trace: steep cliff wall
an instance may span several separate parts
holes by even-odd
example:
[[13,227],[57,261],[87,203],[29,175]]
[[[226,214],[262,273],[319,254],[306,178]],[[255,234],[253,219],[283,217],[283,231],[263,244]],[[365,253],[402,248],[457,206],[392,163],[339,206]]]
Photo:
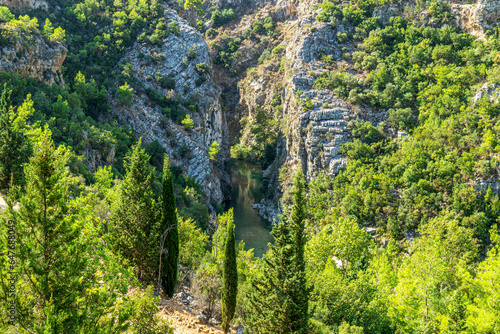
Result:
[[[189,113],[194,122],[193,131],[187,131],[171,119],[163,115],[159,107],[150,101],[144,90],[135,90],[132,107],[126,107],[115,101],[112,104],[113,112],[121,122],[130,126],[147,142],[157,140],[167,151],[173,163],[183,167],[187,173],[201,184],[203,191],[212,203],[219,203],[227,199],[230,193],[231,183],[225,164],[229,157],[229,150],[226,120],[219,101],[221,92],[213,81],[212,64],[208,46],[199,32],[192,27],[173,10],[166,8],[164,15],[167,23],[177,21],[181,32],[177,35],[172,33],[163,41],[161,46],[142,45],[138,42],[125,54],[124,60],[129,61],[135,73],[134,77],[141,82],[145,89],[152,89],[158,94],[171,96],[181,100],[197,101],[198,111]],[[161,86],[154,78],[159,76],[174,79],[176,87],[171,91]],[[216,163],[209,159],[208,148],[214,141],[220,144],[220,150]],[[203,63],[209,67],[208,73],[202,75],[195,66]],[[146,55],[154,54],[162,60],[150,62]],[[188,57],[190,49],[196,51],[196,57]],[[188,152],[179,153],[179,148],[188,148]],[[200,77],[206,78],[201,83]]]
[[25,10],[26,9],[40,9],[47,10],[48,8],[48,4],[46,1],[42,0],[0,0],[0,5],[1,5],[9,7],[12,11],[17,12],[21,12]]
[[500,0],[478,0],[474,3],[470,4],[466,4],[456,1],[450,1],[451,9],[455,17],[455,24],[463,30],[477,37],[484,38],[487,30],[492,31],[494,27],[498,24],[498,20],[500,17]]
[[55,83],[63,83],[61,71],[61,67],[67,55],[67,49],[62,43],[46,41],[40,34],[28,34],[23,32],[18,28],[14,28],[18,35],[15,42],[0,47],[0,69],[7,71],[14,71],[24,76],[31,77],[51,85]]

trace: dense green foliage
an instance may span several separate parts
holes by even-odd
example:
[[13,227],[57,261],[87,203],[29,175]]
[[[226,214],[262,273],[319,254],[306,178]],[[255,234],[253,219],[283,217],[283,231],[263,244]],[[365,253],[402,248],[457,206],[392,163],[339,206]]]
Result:
[[[500,161],[500,103],[483,88],[500,83],[500,43],[497,31],[480,40],[446,24],[453,21],[449,5],[440,1],[419,1],[405,10],[405,18],[395,17],[386,24],[373,15],[374,8],[394,1],[368,0],[326,0],[315,7],[316,21],[310,29],[345,27],[334,34],[339,50],[322,49],[315,55],[324,72],[310,71],[316,89],[325,89],[354,106],[377,113],[387,121],[376,124],[358,119],[348,123],[353,139],[341,151],[350,162],[336,177],[318,172],[306,186],[300,170],[292,182],[281,174],[284,216],[273,228],[274,243],[261,260],[241,243],[236,246],[232,211],[224,213],[214,220],[198,183],[183,172],[183,166],[170,166],[160,142],[138,143],[134,132],[113,122],[107,98],[116,98],[121,109],[131,106],[144,93],[161,112],[189,132],[194,130],[199,95],[185,102],[170,93],[161,94],[134,79],[134,68],[122,55],[136,41],[149,50],[143,59],[153,65],[166,60],[159,48],[167,36],[181,36],[180,24],[163,18],[163,3],[155,0],[101,0],[67,1],[52,0],[61,10],[17,16],[0,5],[0,46],[29,45],[40,36],[50,47],[65,42],[70,51],[62,69],[67,85],[45,85],[12,73],[0,72],[2,94],[0,98],[0,189],[9,206],[2,215],[0,231],[0,332],[52,333],[173,333],[173,329],[159,314],[153,288],[172,296],[176,288],[179,263],[190,273],[192,292],[205,305],[207,320],[222,308],[223,329],[227,332],[230,324],[241,324],[257,333],[476,333],[487,334],[500,332],[500,235],[500,200],[495,193]],[[212,8],[204,20],[211,19],[214,26],[205,32],[217,67],[233,76],[241,74],[243,49],[254,42],[257,67],[246,72],[249,78],[260,76],[262,67],[277,68],[276,81],[289,76],[284,43],[262,46],[279,35],[280,23],[267,16],[263,21],[255,20],[238,36],[229,37],[222,26],[236,21],[233,10]],[[270,106],[255,106],[255,114],[242,118],[242,142],[232,147],[233,157],[252,160],[267,168],[275,161],[278,137],[287,135],[286,122],[280,122],[283,112],[283,85],[273,87]],[[199,76],[196,86],[202,86],[212,70],[207,63],[197,63],[200,51],[192,45],[181,67],[191,60]],[[200,0],[180,1],[193,26],[205,30]],[[86,168],[81,154],[96,149],[106,162],[93,173]],[[192,152],[168,133],[174,157],[189,160]],[[147,79],[169,91],[176,88],[175,78],[157,73]],[[301,113],[318,107],[299,90],[294,94]],[[215,141],[207,149],[210,160],[216,163],[220,145]],[[9,306],[16,302],[17,325],[9,325]],[[430,22],[422,22],[421,10],[426,10]],[[340,64],[333,60],[338,50],[343,53]],[[15,255],[11,251],[12,234],[16,239]],[[13,295],[10,279],[17,276]]]
[[162,227],[156,207],[157,206],[152,189],[153,172],[149,162],[150,157],[146,154],[139,141],[132,149],[126,163],[126,173],[118,193],[109,225],[112,247],[137,268],[137,277],[147,282],[153,282],[155,273],[157,272],[160,247],[159,239],[162,234]]
[[309,311],[308,307],[309,293],[306,281],[304,251],[305,242],[304,227],[305,210],[304,193],[304,181],[302,171],[299,169],[294,178],[294,204],[289,223],[284,216],[284,221],[276,224],[271,233],[275,239],[274,243],[264,258],[259,274],[253,282],[253,290],[250,296],[250,305],[249,325],[259,333],[309,333]]
[[[96,193],[90,193],[77,199],[70,199],[70,187],[76,180],[65,168],[71,153],[64,146],[54,147],[49,129],[44,129],[33,139],[34,154],[25,168],[27,185],[24,192],[19,194],[19,210],[14,207],[15,202],[8,199],[7,217],[2,217],[2,226],[0,232],[0,275],[0,330],[4,333],[12,332],[61,333],[73,332],[106,333],[127,332],[172,333],[172,329],[167,322],[156,315],[158,308],[153,300],[151,288],[142,297],[139,292],[127,294],[130,285],[137,284],[132,270],[125,267],[122,260],[110,250],[103,234],[105,226],[92,207]],[[14,310],[15,321],[7,316],[8,310]]]

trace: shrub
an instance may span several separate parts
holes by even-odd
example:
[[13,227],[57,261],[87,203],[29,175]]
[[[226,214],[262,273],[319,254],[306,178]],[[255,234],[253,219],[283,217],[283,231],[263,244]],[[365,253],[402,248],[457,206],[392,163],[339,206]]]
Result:
[[201,74],[205,74],[210,72],[211,68],[204,62],[202,63],[200,63],[196,64],[196,70]]
[[332,89],[337,96],[347,98],[351,90],[358,87],[359,85],[356,78],[352,75],[348,73],[342,72],[332,72],[328,71],[322,73],[321,76],[316,79],[314,84],[314,88],[318,89],[322,89],[327,88]]
[[242,36],[245,39],[251,39],[255,37],[255,33],[251,28],[247,28],[243,31]]
[[215,162],[217,161],[217,157],[220,150],[220,147],[215,139],[208,149],[209,159]]
[[159,72],[158,72],[155,74],[155,78],[157,82],[160,86],[161,87],[168,90],[175,89],[176,84],[175,79],[172,75],[167,76],[169,77],[165,77]]
[[132,105],[133,93],[132,95],[133,89],[133,87],[132,89],[126,81],[125,84],[119,87],[117,94],[117,98],[119,102],[123,104],[123,105],[130,106]]
[[188,114],[187,113],[185,117],[181,122],[181,123],[186,131],[191,131],[193,129],[194,123],[194,122]]
[[255,34],[259,34],[262,30],[263,29],[263,25],[260,21],[256,20],[257,21],[254,21],[252,25],[252,29]]
[[212,28],[208,29],[205,33],[205,35],[208,39],[212,39],[218,36],[219,32],[217,29]]
[[226,9],[222,11],[221,11],[217,9],[212,14],[211,18],[213,23],[215,27],[219,27],[229,22],[235,18],[235,15],[233,9]]
[[194,44],[189,48],[187,58],[190,60],[194,60],[197,56],[196,48],[196,44]]
[[314,107],[314,103],[309,99],[311,98],[307,97],[305,99],[300,101],[300,105],[301,105],[304,111],[309,111],[313,109]]
[[15,17],[6,6],[0,6],[0,22],[8,22],[14,19]]
[[279,55],[283,53],[285,49],[285,47],[280,45],[281,46],[277,46],[272,50],[272,54],[275,55]]
[[191,149],[188,145],[182,144],[178,149],[178,153],[180,157],[186,157],[187,155],[191,150]]
[[168,24],[169,31],[175,35],[175,36],[179,36],[180,34],[180,29],[179,25],[177,21],[173,21]]

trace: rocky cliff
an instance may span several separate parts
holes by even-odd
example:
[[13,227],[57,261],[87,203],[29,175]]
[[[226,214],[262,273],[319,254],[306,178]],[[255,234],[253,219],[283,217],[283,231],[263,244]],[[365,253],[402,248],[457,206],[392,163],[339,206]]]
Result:
[[17,36],[15,41],[6,45],[0,46],[0,69],[7,71],[14,71],[24,76],[33,78],[51,85],[55,83],[63,83],[61,71],[61,67],[67,55],[67,49],[62,43],[48,41],[39,34],[31,34],[23,32],[18,28],[13,28]]
[[48,9],[48,5],[47,1],[43,0],[0,0],[0,5],[6,6],[10,8],[12,11],[17,12],[21,12],[28,9],[41,9],[46,10]]
[[[201,184],[203,191],[211,203],[220,203],[229,197],[231,185],[230,178],[225,166],[229,156],[228,134],[225,116],[220,104],[221,89],[214,84],[209,48],[202,36],[173,10],[166,7],[164,14],[167,24],[174,21],[178,22],[180,32],[176,34],[171,33],[159,46],[143,45],[137,42],[125,53],[124,60],[130,62],[135,77],[145,89],[135,89],[131,108],[114,101],[112,105],[113,112],[121,122],[130,126],[147,142],[157,140],[167,151],[173,163],[183,167],[187,173]],[[187,131],[181,126],[162,114],[160,107],[153,103],[144,92],[147,88],[163,96],[167,95],[180,100],[196,104],[197,110],[188,112],[195,123],[193,129]],[[217,162],[209,160],[208,148],[215,140],[220,146]],[[164,88],[154,78],[172,78],[175,82],[175,89]],[[201,74],[199,64],[205,64],[206,74]],[[150,61],[152,55],[156,57],[157,61]]]
[[463,30],[477,37],[484,38],[488,30],[493,31],[494,27],[498,24],[498,20],[500,17],[500,0],[478,0],[474,3],[465,3],[462,1],[450,1],[451,10],[455,17],[455,24]]

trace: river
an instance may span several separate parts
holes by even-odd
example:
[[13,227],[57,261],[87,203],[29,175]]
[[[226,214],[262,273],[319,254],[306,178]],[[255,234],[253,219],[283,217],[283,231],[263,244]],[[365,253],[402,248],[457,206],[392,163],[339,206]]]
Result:
[[262,183],[262,169],[257,165],[244,162],[238,161],[233,168],[232,173],[232,182],[233,188],[230,202],[227,209],[232,208],[234,212],[235,232],[236,243],[239,243],[242,239],[245,243],[245,249],[254,249],[255,256],[261,257],[268,249],[268,243],[274,241],[270,234],[271,228],[271,224],[262,219],[252,207],[252,205],[261,201],[264,196],[260,190]]

